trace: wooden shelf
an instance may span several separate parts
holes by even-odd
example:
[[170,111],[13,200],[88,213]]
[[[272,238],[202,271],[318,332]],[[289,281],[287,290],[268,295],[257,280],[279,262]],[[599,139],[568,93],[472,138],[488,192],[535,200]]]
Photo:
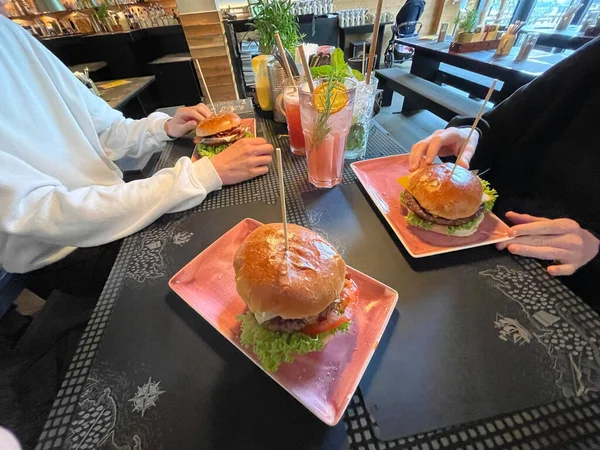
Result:
[[[99,5],[98,7],[88,8],[83,8],[72,10],[57,11],[47,12],[42,12],[38,13],[19,16],[11,16],[7,18],[14,20],[29,20],[33,19],[37,17],[46,16],[59,16],[66,15],[77,12],[95,11],[99,7],[103,5]],[[117,10],[123,7],[132,7],[137,6],[143,8],[145,4],[152,4],[160,1],[146,1],[142,3],[129,3],[117,5],[106,5],[112,10]]]

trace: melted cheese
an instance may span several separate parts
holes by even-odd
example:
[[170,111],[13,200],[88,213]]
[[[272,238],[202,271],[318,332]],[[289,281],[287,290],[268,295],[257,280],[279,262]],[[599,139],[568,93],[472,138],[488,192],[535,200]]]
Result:
[[408,184],[409,178],[408,174],[397,179],[397,181],[400,185],[406,189],[408,189]]
[[261,324],[277,316],[278,315],[271,313],[268,312],[264,313],[254,313],[256,319],[259,324]]

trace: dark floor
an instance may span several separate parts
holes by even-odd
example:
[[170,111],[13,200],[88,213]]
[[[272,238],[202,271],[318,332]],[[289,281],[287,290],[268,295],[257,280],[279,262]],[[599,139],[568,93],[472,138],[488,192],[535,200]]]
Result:
[[[447,122],[430,112],[425,110],[408,116],[399,113],[402,108],[403,98],[400,94],[394,93],[391,106],[382,108],[380,112],[375,119],[389,134],[393,138],[404,148],[408,150],[418,141],[428,136],[435,130],[446,127]],[[406,62],[401,65],[394,66],[408,72],[410,69],[410,62]]]

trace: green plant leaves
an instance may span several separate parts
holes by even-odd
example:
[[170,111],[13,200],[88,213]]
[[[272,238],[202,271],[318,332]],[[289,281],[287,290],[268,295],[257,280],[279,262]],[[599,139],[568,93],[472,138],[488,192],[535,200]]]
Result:
[[352,75],[359,81],[364,81],[364,76],[360,72],[354,69],[351,69],[344,59],[344,53],[340,48],[336,48],[331,54],[330,65],[319,66],[311,68],[311,75],[314,77],[327,77],[339,81],[352,76]]
[[276,44],[274,36],[278,31],[284,47],[293,54],[299,41],[303,36],[299,36],[299,28],[292,10],[292,4],[291,0],[257,0],[250,3],[251,7],[254,12],[254,22],[253,27],[260,35],[259,45],[261,53],[269,55]]

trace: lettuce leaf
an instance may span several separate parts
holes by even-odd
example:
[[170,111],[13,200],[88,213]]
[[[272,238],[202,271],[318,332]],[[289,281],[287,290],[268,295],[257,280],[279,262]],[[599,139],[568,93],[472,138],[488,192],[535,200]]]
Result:
[[[198,154],[202,157],[206,157],[210,158],[221,152],[230,146],[232,144],[226,144],[218,146],[208,146],[201,143],[196,144],[196,150]],[[254,136],[247,128],[245,138],[250,138]]]
[[404,197],[405,190],[404,192],[403,190],[400,194],[400,202],[402,206],[406,207],[406,203]]
[[484,193],[493,198],[492,199],[492,200],[485,202],[484,203],[484,207],[486,211],[491,211],[494,205],[497,198],[498,198],[498,194],[496,190],[492,188],[491,187],[488,181],[481,179],[479,179],[483,188]]
[[350,326],[350,322],[345,323],[327,333],[323,333],[315,337],[312,337],[300,332],[284,333],[274,332],[258,324],[253,313],[248,311],[237,317],[241,322],[241,331],[240,342],[246,348],[252,348],[264,368],[271,372],[275,372],[282,362],[293,362],[295,356],[323,350],[325,343],[325,338],[330,335],[347,332]]
[[452,235],[459,231],[469,231],[479,226],[485,215],[485,211],[474,219],[462,225],[458,226],[446,226],[448,235]]
[[419,216],[410,210],[406,218],[408,224],[413,226],[427,230],[430,230],[435,224],[424,219]]
[[229,145],[225,144],[220,146],[209,146],[199,143],[196,146],[196,150],[200,156],[210,158],[221,152],[226,149]]

